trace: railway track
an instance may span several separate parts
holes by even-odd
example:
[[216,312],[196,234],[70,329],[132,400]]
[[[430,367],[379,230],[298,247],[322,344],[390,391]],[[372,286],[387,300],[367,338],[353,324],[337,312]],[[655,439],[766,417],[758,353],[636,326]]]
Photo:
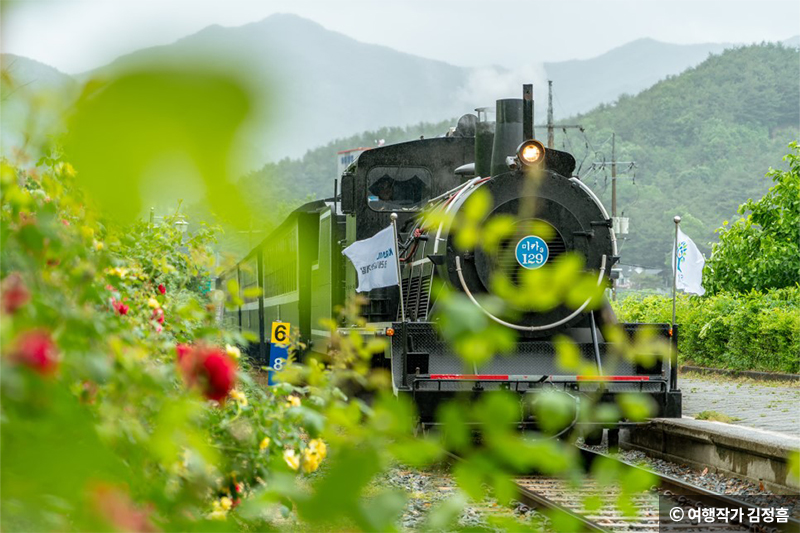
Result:
[[[532,475],[520,476],[515,481],[518,492],[518,500],[525,505],[538,510],[565,514],[580,530],[603,532],[628,531],[637,533],[667,531],[749,531],[769,533],[800,531],[800,521],[789,516],[787,523],[751,524],[748,520],[749,510],[758,508],[749,503],[727,495],[718,494],[665,475],[647,471],[658,478],[658,486],[632,497],[632,503],[637,511],[634,517],[621,512],[614,503],[620,491],[600,485],[590,478],[585,478],[579,486],[564,479],[550,476]],[[742,518],[719,522],[694,524],[671,523],[669,529],[662,529],[659,518],[659,495],[674,500],[674,507],[680,507],[684,515],[697,508],[734,509],[743,509]],[[601,457],[618,462],[618,468],[644,470],[638,467],[581,447],[581,453],[587,464]],[[593,497],[596,503],[593,510],[584,510],[584,502],[587,497]]]

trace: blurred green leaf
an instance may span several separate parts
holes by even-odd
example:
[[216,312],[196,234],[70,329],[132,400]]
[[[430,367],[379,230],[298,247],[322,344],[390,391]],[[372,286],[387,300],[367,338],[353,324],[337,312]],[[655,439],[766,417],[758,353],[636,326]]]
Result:
[[424,530],[429,531],[451,530],[460,516],[467,502],[467,500],[463,493],[457,492],[453,497],[445,499],[431,510],[426,519]]
[[477,461],[472,460],[467,462],[461,462],[453,468],[453,476],[459,486],[469,497],[475,501],[482,501],[485,496],[485,491],[483,487],[484,475]]
[[467,449],[469,447],[471,440],[470,430],[467,424],[468,419],[465,407],[460,402],[454,401],[444,402],[439,408],[437,414],[437,420],[441,426],[441,432],[444,443],[447,448],[456,452]]
[[576,399],[564,392],[552,390],[548,390],[532,395],[532,408],[538,424],[545,433],[550,434],[555,434],[569,426],[575,418],[577,414],[577,410]]
[[364,518],[367,525],[364,531],[390,531],[395,530],[394,525],[399,517],[405,505],[407,499],[404,493],[394,490],[382,492],[368,500],[361,501],[361,514]]
[[189,62],[181,68],[144,68],[123,73],[107,81],[95,81],[87,85],[69,121],[69,133],[65,139],[64,148],[78,172],[78,180],[109,217],[128,222],[144,213],[142,189],[151,188],[151,200],[169,194],[179,198],[189,198],[197,191],[202,191],[206,203],[223,219],[243,226],[249,219],[245,202],[236,187],[233,174],[235,143],[242,127],[252,110],[251,96],[241,81],[223,72]]
[[657,406],[654,399],[650,396],[646,394],[634,393],[627,393],[618,395],[617,400],[624,416],[631,421],[643,421],[655,414],[657,410]]

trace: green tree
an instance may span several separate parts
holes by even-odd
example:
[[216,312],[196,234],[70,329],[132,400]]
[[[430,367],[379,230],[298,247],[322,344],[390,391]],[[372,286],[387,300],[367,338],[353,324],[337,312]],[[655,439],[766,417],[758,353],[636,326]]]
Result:
[[785,171],[771,169],[767,174],[775,184],[764,197],[757,201],[749,200],[739,207],[738,213],[745,216],[729,226],[726,220],[718,231],[720,242],[713,245],[711,258],[707,263],[704,275],[704,286],[713,293],[723,290],[744,291],[788,287],[800,283],[800,173],[800,145],[793,141],[789,146],[791,151],[783,158],[789,165],[789,170]]

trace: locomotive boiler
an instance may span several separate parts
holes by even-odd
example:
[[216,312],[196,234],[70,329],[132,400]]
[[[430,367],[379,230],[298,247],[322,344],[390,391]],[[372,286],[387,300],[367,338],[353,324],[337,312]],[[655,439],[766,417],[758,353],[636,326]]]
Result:
[[[233,277],[242,289],[259,286],[262,294],[225,313],[225,321],[260,338],[252,347],[254,357],[268,362],[268,327],[274,320],[288,321],[311,351],[325,352],[330,334],[319,322],[334,315],[334,308],[356,291],[357,273],[341,252],[351,243],[369,238],[394,222],[397,228],[401,283],[397,286],[369,290],[362,312],[373,334],[387,338],[387,348],[374,362],[390,370],[395,394],[412,396],[424,424],[432,422],[439,402],[459,393],[482,394],[503,388],[524,395],[555,387],[576,397],[590,393],[612,402],[619,393],[638,391],[653,396],[660,416],[677,417],[682,413],[675,354],[676,331],[666,324],[648,325],[672,344],[672,359],[651,358],[651,366],[617,356],[619,339],[606,338],[610,324],[632,339],[643,324],[617,324],[610,306],[596,297],[608,286],[613,264],[620,259],[610,216],[592,190],[573,175],[576,160],[569,153],[545,147],[534,138],[532,90],[525,85],[522,98],[498,100],[493,111],[484,107],[464,116],[443,136],[381,146],[363,151],[338,179],[334,197],[302,205],[234,268],[220,277],[220,287]],[[441,335],[439,321],[445,309],[441,288],[458,294],[494,326],[514,332],[515,346],[481,364],[467,367]],[[581,294],[554,302],[545,273],[567,259],[580,266]],[[592,371],[586,375],[567,375],[558,367],[554,337],[570,338]],[[468,225],[479,238],[465,245],[459,234]],[[489,229],[503,227],[489,244]]]

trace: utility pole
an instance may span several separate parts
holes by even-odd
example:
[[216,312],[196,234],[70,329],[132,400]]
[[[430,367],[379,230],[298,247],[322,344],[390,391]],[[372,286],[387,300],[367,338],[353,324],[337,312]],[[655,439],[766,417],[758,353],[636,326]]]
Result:
[[[627,217],[619,217],[617,207],[617,165],[627,165],[629,170],[635,167],[635,161],[618,161],[616,153],[616,134],[612,133],[611,161],[596,161],[592,164],[591,169],[604,169],[610,166],[611,170],[612,189],[611,192],[611,214],[613,231],[625,241],[625,236],[628,232],[628,221]],[[616,280],[612,289],[612,299],[616,300],[617,293]]]
[[534,127],[547,128],[547,148],[552,149],[555,147],[554,136],[554,131],[556,127],[560,128],[566,132],[566,129],[578,129],[581,131],[585,130],[582,125],[560,125],[556,126],[554,123],[553,102],[553,91],[552,87],[553,83],[552,80],[548,80],[548,101],[547,120],[546,124],[542,125],[541,124]]
[[554,136],[553,113],[553,105],[552,80],[548,80],[548,99],[547,122],[547,130],[548,134],[547,143],[547,148],[554,148]]
[[247,233],[248,237],[248,250],[252,250],[253,248],[252,238],[254,233],[263,233],[263,230],[258,230],[253,228],[253,220],[252,215],[249,220],[249,225],[248,230],[244,231],[236,231],[240,234]]
[[612,218],[616,220],[617,214],[617,165],[615,147],[615,133],[612,133],[612,160],[611,165],[612,187]]

